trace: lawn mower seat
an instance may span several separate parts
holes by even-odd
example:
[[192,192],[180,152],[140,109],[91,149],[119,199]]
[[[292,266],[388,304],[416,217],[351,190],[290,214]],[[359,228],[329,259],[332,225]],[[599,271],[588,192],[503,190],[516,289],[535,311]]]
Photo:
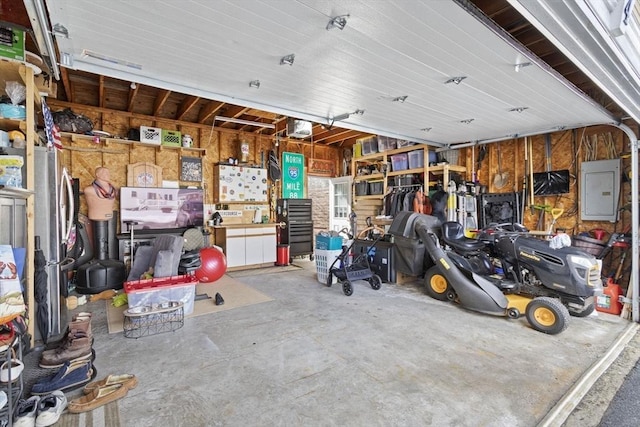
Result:
[[463,227],[460,223],[453,221],[448,221],[443,223],[441,227],[443,239],[450,246],[464,253],[471,253],[476,252],[484,248],[485,244],[479,240],[468,238],[464,235],[464,231]]
[[178,269],[183,250],[184,240],[183,236],[165,234],[156,237],[151,246],[139,246],[134,255],[134,262],[127,279],[129,281],[136,280],[140,280],[143,274],[150,271],[153,267],[152,277],[166,277],[178,275]]

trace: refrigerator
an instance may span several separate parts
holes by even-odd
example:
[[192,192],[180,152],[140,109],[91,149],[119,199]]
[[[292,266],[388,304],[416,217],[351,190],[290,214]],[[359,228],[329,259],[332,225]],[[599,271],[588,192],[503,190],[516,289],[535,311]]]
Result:
[[289,245],[289,253],[290,257],[306,255],[313,256],[314,251],[313,238],[312,199],[278,199],[276,210],[277,222],[283,225],[278,227],[279,233],[279,244]]
[[[66,247],[73,229],[74,221],[74,198],[71,180],[63,166],[59,153],[56,149],[36,146],[34,150],[34,164],[36,169],[34,186],[35,236],[39,236],[41,248],[47,262],[46,270],[48,278],[48,322],[49,330],[46,338],[56,337],[65,331],[67,323],[67,313],[65,299],[68,283],[61,270],[61,263],[65,260],[67,252]],[[35,341],[44,341],[36,319],[31,319],[35,325]],[[24,155],[25,149],[5,148],[7,154]],[[26,171],[23,167],[23,183],[26,183]]]

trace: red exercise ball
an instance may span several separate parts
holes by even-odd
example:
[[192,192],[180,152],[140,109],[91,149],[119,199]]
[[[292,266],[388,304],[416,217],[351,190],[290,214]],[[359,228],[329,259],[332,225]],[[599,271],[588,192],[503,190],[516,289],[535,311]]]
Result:
[[208,247],[200,250],[201,265],[202,266],[195,271],[195,275],[201,283],[209,283],[214,282],[221,278],[225,273],[227,268],[226,257],[222,251],[214,247]]

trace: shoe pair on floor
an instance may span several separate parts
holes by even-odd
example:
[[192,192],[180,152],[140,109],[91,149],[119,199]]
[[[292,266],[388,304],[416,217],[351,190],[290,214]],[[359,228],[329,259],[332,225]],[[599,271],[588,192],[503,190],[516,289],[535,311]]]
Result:
[[87,412],[126,396],[129,390],[135,388],[138,382],[136,376],[131,374],[124,374],[120,375],[110,375],[100,381],[96,381],[88,384],[83,389],[84,395],[69,402],[68,409],[70,413],[76,413]]
[[76,315],[69,324],[65,337],[61,341],[57,343],[57,347],[43,351],[40,358],[39,366],[42,368],[59,368],[63,366],[65,362],[71,362],[85,360],[92,358],[93,351],[92,347],[93,341],[91,326],[91,313],[84,312]]
[[68,402],[62,390],[56,390],[43,396],[35,395],[25,400],[20,400],[17,407],[13,427],[42,427],[49,426],[57,422],[66,407],[70,413],[78,413],[90,411],[111,402],[126,396],[129,390],[137,387],[137,379],[135,375],[129,374],[111,375],[101,380],[89,383],[83,388],[84,396],[78,398]]
[[44,396],[33,396],[25,400],[21,399],[18,403],[16,410],[16,415],[13,424],[14,427],[44,427],[53,425],[58,421],[62,413],[67,406],[67,399],[62,391],[56,391]]
[[102,380],[91,383],[85,386],[84,390],[85,395],[71,401],[68,406],[69,413],[78,413],[90,411],[111,402],[126,396],[129,390],[137,387],[137,378],[131,374],[124,374],[122,375],[110,375]]
[[67,361],[63,365],[56,373],[40,380],[34,384],[31,390],[31,394],[36,395],[43,395],[48,394],[56,390],[66,392],[74,390],[90,382],[97,376],[97,372],[90,359],[87,360]]

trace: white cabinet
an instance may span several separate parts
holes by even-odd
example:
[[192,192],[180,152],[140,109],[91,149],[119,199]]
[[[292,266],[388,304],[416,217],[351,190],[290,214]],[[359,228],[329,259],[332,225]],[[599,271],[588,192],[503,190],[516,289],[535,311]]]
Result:
[[276,230],[275,225],[255,226],[221,227],[216,227],[214,232],[216,245],[222,247],[227,259],[227,268],[241,269],[242,267],[259,266],[263,264],[273,264],[276,260]]

